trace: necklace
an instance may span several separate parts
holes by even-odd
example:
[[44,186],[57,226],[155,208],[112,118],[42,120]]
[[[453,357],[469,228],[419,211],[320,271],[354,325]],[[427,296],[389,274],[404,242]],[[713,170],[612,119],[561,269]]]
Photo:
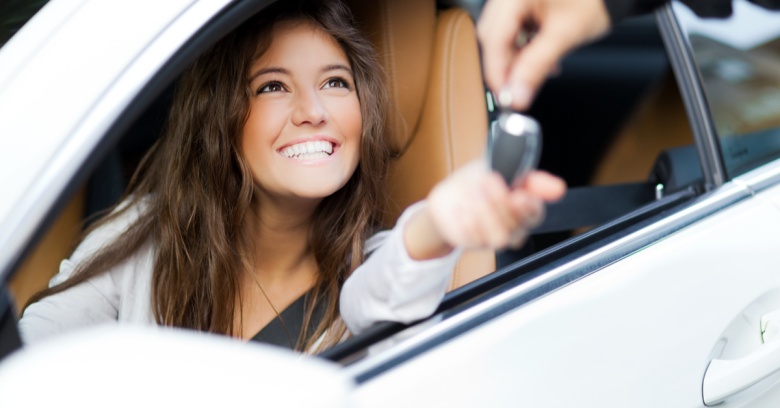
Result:
[[[294,349],[294,347],[289,330],[283,319],[280,314],[274,306],[269,297],[266,293],[259,281],[254,273],[250,273],[250,276],[261,292],[263,296],[268,303],[274,313],[276,317],[280,322],[285,332],[289,344],[291,349]],[[273,322],[272,319],[267,325],[260,329],[261,331],[267,326]]]

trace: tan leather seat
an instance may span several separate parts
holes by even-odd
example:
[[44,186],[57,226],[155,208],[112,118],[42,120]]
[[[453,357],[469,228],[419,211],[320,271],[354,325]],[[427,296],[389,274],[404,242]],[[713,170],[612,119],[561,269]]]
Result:
[[[351,6],[362,27],[375,45],[388,76],[390,100],[395,104],[388,121],[394,148],[399,156],[392,167],[388,186],[391,199],[388,225],[392,225],[405,207],[426,197],[433,186],[457,168],[483,154],[487,135],[487,110],[474,24],[472,19],[464,10],[455,8],[438,11],[434,0],[350,0]],[[495,270],[495,253],[491,251],[469,251],[463,255],[456,269],[451,289],[472,281]]]
[[33,294],[47,287],[50,279],[58,272],[61,261],[67,257],[73,249],[74,244],[81,233],[83,222],[86,192],[83,187],[72,198],[37,244],[24,259],[9,283],[9,290],[15,300],[17,312],[21,312],[22,308]]

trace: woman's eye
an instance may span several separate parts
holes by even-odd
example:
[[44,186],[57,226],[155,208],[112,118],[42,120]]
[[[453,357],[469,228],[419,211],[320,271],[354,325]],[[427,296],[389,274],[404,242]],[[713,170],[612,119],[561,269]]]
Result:
[[282,84],[277,82],[273,82],[263,85],[257,92],[258,94],[265,93],[276,92],[280,92],[284,90],[284,88]]
[[333,78],[329,80],[325,84],[324,88],[344,88],[349,89],[349,85],[346,81],[346,80],[339,78]]

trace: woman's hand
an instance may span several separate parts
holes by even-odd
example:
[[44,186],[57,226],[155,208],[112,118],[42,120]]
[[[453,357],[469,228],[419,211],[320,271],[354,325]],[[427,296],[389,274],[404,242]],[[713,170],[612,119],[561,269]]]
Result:
[[463,167],[436,185],[429,195],[425,207],[412,217],[405,227],[404,238],[408,252],[413,259],[429,259],[446,255],[455,247],[467,249],[490,248],[498,250],[508,247],[518,248],[524,243],[529,231],[541,223],[544,216],[544,202],[556,201],[562,197],[566,188],[562,180],[545,172],[535,171],[528,176],[520,188],[510,189],[499,174],[489,170],[483,161],[477,161]]

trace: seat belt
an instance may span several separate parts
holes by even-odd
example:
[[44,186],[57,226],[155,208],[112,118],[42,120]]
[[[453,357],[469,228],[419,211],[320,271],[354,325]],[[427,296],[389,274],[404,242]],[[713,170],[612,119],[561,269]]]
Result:
[[635,210],[640,207],[656,199],[656,187],[660,184],[652,182],[640,182],[603,186],[587,186],[570,188],[563,199],[555,203],[547,204],[545,220],[539,227],[533,230],[532,234],[548,233],[575,230],[579,228],[599,225]]
[[661,153],[654,164],[648,181],[604,186],[583,186],[569,189],[561,201],[547,205],[546,219],[541,226],[531,232],[534,234],[559,232],[600,225],[629,213],[661,197],[700,183],[703,179],[695,146],[690,145],[667,149]]

